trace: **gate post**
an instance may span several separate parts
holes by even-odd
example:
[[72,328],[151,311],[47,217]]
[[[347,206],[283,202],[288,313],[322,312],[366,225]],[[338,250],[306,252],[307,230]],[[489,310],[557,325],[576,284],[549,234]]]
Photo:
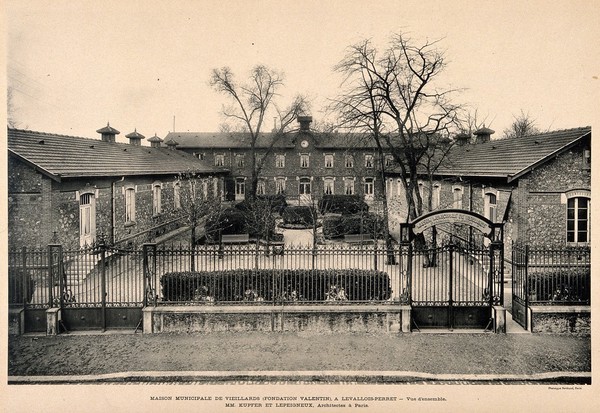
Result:
[[103,235],[101,236],[98,245],[100,252],[101,279],[101,310],[102,331],[106,331],[107,320],[106,319],[106,246]]
[[153,278],[156,273],[156,259],[157,243],[145,243],[143,246],[143,262],[144,284],[144,307],[151,305],[156,307],[156,297],[155,290],[152,285]]
[[[62,293],[63,281],[60,272],[62,265],[62,246],[59,244],[48,244],[48,260],[49,296],[49,308],[46,312],[46,335],[57,335],[59,332],[61,316],[61,310],[63,306]],[[54,289],[55,275],[59,276],[59,291],[60,297],[55,307]],[[53,268],[57,266],[57,271]]]

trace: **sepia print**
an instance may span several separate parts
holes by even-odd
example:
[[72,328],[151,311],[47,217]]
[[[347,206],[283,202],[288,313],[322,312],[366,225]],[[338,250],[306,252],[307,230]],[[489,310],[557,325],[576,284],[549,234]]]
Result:
[[417,411],[480,411],[493,405],[535,411],[593,411],[597,401],[592,374],[592,138],[598,97],[597,12],[590,2],[393,2],[190,1],[160,2],[34,2],[6,1],[6,54],[7,122],[3,273],[6,277],[7,376],[2,388],[7,411],[32,411],[34,398],[52,412],[70,406],[83,411]]

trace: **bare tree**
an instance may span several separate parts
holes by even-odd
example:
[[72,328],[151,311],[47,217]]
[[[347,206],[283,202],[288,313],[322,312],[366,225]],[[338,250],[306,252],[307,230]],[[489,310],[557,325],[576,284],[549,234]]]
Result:
[[18,128],[20,124],[16,118],[16,110],[13,93],[13,89],[10,85],[7,89],[7,123],[10,128]]
[[536,120],[529,115],[529,113],[526,113],[521,110],[518,116],[513,115],[513,121],[511,125],[503,131],[503,138],[515,138],[532,135],[538,134],[542,131],[536,126]]
[[[216,91],[224,94],[233,102],[222,110],[225,118],[241,125],[246,132],[250,146],[251,179],[248,197],[251,201],[256,198],[258,179],[267,155],[271,152],[273,147],[283,136],[289,132],[294,121],[307,110],[308,105],[306,99],[299,95],[295,97],[290,105],[282,109],[278,107],[274,100],[278,95],[278,91],[283,85],[283,75],[275,70],[262,65],[257,65],[250,72],[248,84],[238,84],[235,80],[231,69],[227,67],[212,70],[210,84]],[[270,113],[275,113],[278,121],[267,142],[260,142],[259,139],[266,139],[267,135],[261,134]],[[257,158],[257,148],[261,144],[261,153],[263,145],[266,145],[265,156]]]
[[[443,144],[459,126],[459,115],[460,107],[452,102],[452,95],[458,90],[449,88],[439,89],[437,83],[446,65],[444,54],[438,47],[439,40],[418,44],[404,34],[400,33],[392,36],[386,49],[381,52],[368,39],[349,47],[346,55],[335,68],[345,76],[342,83],[343,92],[334,102],[340,116],[340,126],[367,133],[374,141],[380,153],[389,152],[394,159],[404,187],[408,209],[407,220],[413,220],[424,212],[422,197],[418,189],[418,177],[424,174],[423,166],[427,159],[436,160],[428,163],[433,173],[447,153],[447,145]],[[382,178],[386,169],[382,166]]]
[[[190,228],[190,245],[192,249],[196,242],[197,236],[197,229],[208,215],[218,213],[221,209],[221,202],[220,191],[218,187],[218,180],[215,189],[215,179],[219,178],[202,176],[194,171],[186,171],[179,174],[179,179],[175,184],[174,196],[176,205],[178,204],[182,215],[186,223]],[[194,254],[191,254],[190,263],[191,271],[195,271],[195,267]]]

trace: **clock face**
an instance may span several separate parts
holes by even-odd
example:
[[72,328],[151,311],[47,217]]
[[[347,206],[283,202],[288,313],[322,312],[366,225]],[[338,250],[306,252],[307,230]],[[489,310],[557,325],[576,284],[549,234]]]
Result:
[[307,140],[303,140],[301,143],[301,145],[303,148],[307,148],[309,144]]

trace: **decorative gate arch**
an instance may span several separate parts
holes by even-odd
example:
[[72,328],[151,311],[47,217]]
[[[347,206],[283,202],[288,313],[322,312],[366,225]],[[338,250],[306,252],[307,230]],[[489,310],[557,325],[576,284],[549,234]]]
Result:
[[[503,304],[503,224],[493,222],[477,213],[455,209],[435,211],[421,216],[409,223],[401,224],[401,244],[408,256],[406,269],[413,328],[480,328],[487,329],[493,326],[492,314],[493,306]],[[417,235],[433,227],[441,226],[445,224],[460,224],[475,228],[483,234],[485,241],[481,245],[453,240],[441,244],[428,247],[414,245],[414,241]]]

